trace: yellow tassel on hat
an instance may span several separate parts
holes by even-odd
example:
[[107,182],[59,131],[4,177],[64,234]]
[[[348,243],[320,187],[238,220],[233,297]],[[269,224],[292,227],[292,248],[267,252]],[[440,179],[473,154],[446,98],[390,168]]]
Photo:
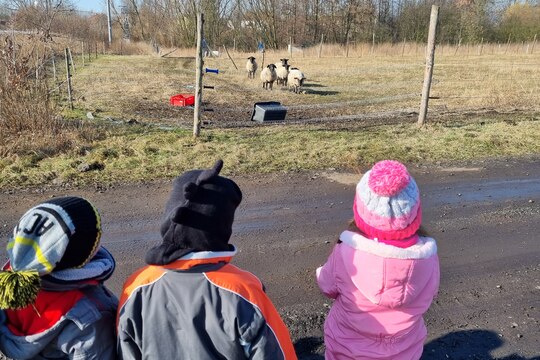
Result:
[[41,279],[37,271],[33,270],[27,270],[19,271],[8,270],[4,271],[0,271],[0,309],[20,309],[34,303],[35,300],[41,287]]

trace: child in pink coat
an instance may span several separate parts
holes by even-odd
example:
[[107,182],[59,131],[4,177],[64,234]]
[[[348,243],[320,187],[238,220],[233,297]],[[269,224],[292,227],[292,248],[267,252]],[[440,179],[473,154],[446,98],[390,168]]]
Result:
[[376,359],[411,360],[420,358],[427,333],[423,318],[438,290],[440,274],[436,243],[434,239],[421,235],[421,207],[418,187],[404,165],[396,161],[386,160],[375,164],[371,170],[364,174],[357,186],[353,206],[354,220],[349,231],[343,231],[327,262],[316,271],[318,286],[325,295],[335,300],[324,325],[326,351],[325,356],[327,360],[338,359]]

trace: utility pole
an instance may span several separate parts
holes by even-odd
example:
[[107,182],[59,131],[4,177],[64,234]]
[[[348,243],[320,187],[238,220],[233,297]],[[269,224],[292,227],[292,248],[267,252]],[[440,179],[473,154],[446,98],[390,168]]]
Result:
[[110,1],[112,0],[107,0],[107,12],[108,30],[108,41],[110,46],[112,43],[112,29],[111,10],[111,6]]

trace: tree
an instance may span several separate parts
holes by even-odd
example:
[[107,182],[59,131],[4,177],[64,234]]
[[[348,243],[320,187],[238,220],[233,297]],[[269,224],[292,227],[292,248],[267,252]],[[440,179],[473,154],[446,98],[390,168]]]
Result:
[[503,40],[510,38],[514,41],[529,41],[534,38],[535,35],[540,33],[540,5],[532,5],[528,3],[520,4],[521,3],[516,3],[509,6],[504,12],[498,30],[498,39]]

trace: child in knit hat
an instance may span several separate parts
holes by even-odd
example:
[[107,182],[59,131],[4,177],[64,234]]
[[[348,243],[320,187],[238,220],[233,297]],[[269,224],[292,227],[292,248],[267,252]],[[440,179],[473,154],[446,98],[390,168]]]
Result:
[[220,159],[211,169],[188,171],[175,179],[169,201],[166,206],[161,231],[162,243],[152,248],[147,252],[145,260],[148,265],[137,271],[125,282],[118,311],[118,352],[121,359],[297,359],[287,328],[265,292],[263,285],[257,277],[229,263],[236,252],[236,248],[228,242],[231,237],[235,211],[242,199],[241,191],[235,182],[219,175],[224,163]]
[[364,174],[357,185],[353,208],[354,220],[349,230],[343,232],[327,261],[316,273],[318,285],[323,293],[334,301],[325,323],[324,329],[327,360],[340,359],[378,359],[411,360],[420,358],[427,333],[423,318],[438,290],[439,282],[439,263],[435,240],[421,235],[421,207],[418,187],[404,165],[396,161],[386,160],[375,164],[371,170]]
[[114,325],[118,300],[102,283],[111,276],[115,268],[114,258],[105,248],[100,246],[101,224],[100,215],[91,203],[81,197],[59,197],[44,202],[28,210],[18,222],[7,244],[8,261],[0,272],[0,351],[11,359],[116,359]]

